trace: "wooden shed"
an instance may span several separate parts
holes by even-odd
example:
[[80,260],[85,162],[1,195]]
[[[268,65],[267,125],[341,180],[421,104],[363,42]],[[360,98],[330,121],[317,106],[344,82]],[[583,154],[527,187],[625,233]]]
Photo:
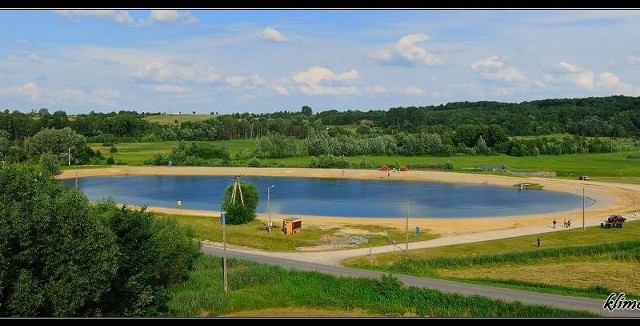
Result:
[[293,234],[298,232],[301,228],[302,220],[300,219],[283,219],[283,230],[284,234]]

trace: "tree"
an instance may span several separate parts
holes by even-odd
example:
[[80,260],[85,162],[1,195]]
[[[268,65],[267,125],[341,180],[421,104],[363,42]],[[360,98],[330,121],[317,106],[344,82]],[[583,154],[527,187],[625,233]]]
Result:
[[115,235],[117,244],[119,249],[117,274],[111,283],[111,289],[105,296],[102,303],[103,313],[108,316],[156,316],[167,312],[167,286],[183,281],[191,267],[194,259],[199,253],[200,246],[199,242],[193,241],[193,235],[190,230],[179,227],[173,218],[155,218],[153,214],[146,212],[144,207],[139,209],[130,209],[125,206],[118,207],[112,201],[100,202],[92,208],[93,213],[103,221]]
[[38,157],[44,153],[51,153],[58,156],[59,159],[67,158],[70,150],[73,160],[80,163],[87,162],[89,158],[86,141],[85,137],[75,132],[69,126],[62,129],[44,129],[25,141],[25,148],[31,157]]
[[99,304],[102,296],[109,290],[111,282],[116,275],[118,250],[112,233],[102,224],[89,214],[89,201],[77,190],[68,190],[46,173],[34,166],[8,165],[0,169],[0,258],[0,316],[86,316],[99,314]]
[[57,157],[56,155],[49,153],[44,153],[40,156],[39,163],[46,172],[51,174],[52,175],[56,175],[60,173],[60,162]]
[[[222,210],[226,211],[225,219],[225,223],[237,225],[238,224],[245,224],[255,219],[256,215],[256,210],[259,199],[259,194],[257,189],[254,184],[238,181],[239,189],[237,187],[235,196],[233,196],[235,183],[228,186],[225,190],[223,200],[221,204]],[[243,192],[241,200],[239,191]],[[233,199],[235,197],[235,202]]]
[[311,117],[313,113],[312,108],[306,105],[301,108],[301,113],[306,116],[309,117]]

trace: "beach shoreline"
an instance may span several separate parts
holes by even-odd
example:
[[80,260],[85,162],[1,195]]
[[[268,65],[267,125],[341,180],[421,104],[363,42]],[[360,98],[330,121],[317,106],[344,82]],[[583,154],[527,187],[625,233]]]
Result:
[[[226,175],[325,178],[356,179],[375,179],[390,178],[394,180],[480,184],[504,186],[513,186],[520,183],[536,183],[542,185],[544,190],[564,192],[582,196],[584,191],[586,196],[592,199],[596,202],[584,210],[584,220],[586,225],[596,225],[609,215],[623,213],[640,207],[640,198],[638,190],[600,183],[551,178],[511,176],[431,171],[382,172],[371,169],[266,168],[225,167],[116,166],[105,168],[64,170],[57,178],[67,179],[97,176],[159,175],[222,176]],[[573,228],[582,226],[583,210],[579,209],[544,214],[486,217],[429,218],[409,215],[409,227],[412,231],[416,227],[445,236],[546,225],[551,226],[554,218],[560,228],[565,219],[571,219]],[[407,219],[404,215],[396,218],[367,218],[272,214],[272,220],[277,226],[281,219],[294,217],[303,219],[303,225],[322,227],[330,227],[356,225],[380,225],[404,230],[407,226]],[[180,215],[190,215],[218,217],[221,212],[159,207],[146,207],[150,211]],[[257,214],[257,218],[266,221],[266,214]]]

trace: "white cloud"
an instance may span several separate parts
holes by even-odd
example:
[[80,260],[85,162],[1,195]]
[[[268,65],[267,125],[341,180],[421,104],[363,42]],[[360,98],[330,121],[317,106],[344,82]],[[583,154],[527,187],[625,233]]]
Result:
[[236,75],[236,76],[227,77],[225,80],[227,84],[233,87],[241,87],[247,89],[253,89],[258,86],[265,84],[265,80],[258,75],[253,75],[248,77],[240,76]]
[[566,72],[568,72],[573,73],[578,71],[577,67],[576,66],[569,63],[564,62],[560,62],[559,61],[558,66]]
[[476,62],[471,65],[471,68],[476,71],[481,70],[493,68],[500,68],[504,66],[504,62],[497,56],[493,56],[483,60],[481,60]]
[[564,62],[559,62],[557,66],[561,69],[560,73],[564,75],[565,79],[579,86],[588,90],[592,90],[594,86],[594,74],[590,71],[586,69],[580,68],[570,63]]
[[287,42],[290,40],[287,38],[274,28],[268,27],[261,32],[260,37],[262,40],[272,42]]
[[141,79],[164,83],[169,82],[176,82],[181,81],[205,83],[215,82],[219,80],[220,76],[214,72],[212,68],[201,69],[198,67],[192,67],[187,65],[172,63],[152,62],[138,68],[132,75],[133,77]]
[[33,82],[28,82],[18,87],[16,87],[10,90],[11,93],[11,91],[20,96],[27,97],[28,97],[32,100],[36,100],[40,98],[40,97],[45,91],[44,89],[37,85],[37,83]]
[[290,94],[296,90],[303,94],[316,95],[351,95],[359,93],[357,87],[347,84],[361,77],[355,69],[342,73],[336,73],[324,67],[315,66],[305,71],[294,74],[289,81],[286,77],[270,86],[279,94],[284,95]]
[[636,56],[632,55],[628,57],[628,61],[632,64],[636,65],[640,65],[640,56]]
[[442,60],[417,44],[428,41],[429,37],[427,34],[421,33],[416,33],[403,36],[394,44],[381,49],[372,54],[371,57],[376,60],[383,62],[393,62],[397,60],[407,63],[419,65],[427,65],[429,66],[442,64]]
[[281,80],[271,84],[270,86],[277,94],[282,95],[288,95],[291,93],[287,87],[285,86],[286,82],[287,81]]
[[101,18],[110,20],[116,23],[123,24],[134,24],[134,18],[130,15],[128,11],[124,10],[54,10],[54,14],[55,13],[66,18],[72,19],[76,17],[87,16]]
[[411,85],[388,86],[376,85],[368,86],[363,88],[363,92],[374,94],[396,94],[414,96],[420,96],[425,94],[424,90],[417,86]]
[[35,54],[31,54],[27,56],[27,58],[30,62],[35,63],[42,63],[42,59],[39,55]]
[[150,10],[149,18],[147,20],[148,23],[171,23],[175,22],[192,23],[197,23],[199,22],[198,18],[194,16],[188,11],[166,10]]
[[485,79],[496,81],[502,81],[509,82],[522,81],[526,79],[525,76],[520,73],[516,67],[505,67],[505,64],[503,60],[497,56],[492,56],[484,60],[480,60],[470,65],[472,69]]
[[621,81],[618,76],[610,72],[604,72],[599,75],[599,82],[598,84],[604,87],[615,90],[619,94],[624,94],[629,95],[632,91],[632,87],[631,85]]
[[359,78],[358,72],[353,69],[345,73],[337,74],[332,71],[328,69],[323,67],[317,66],[310,68],[306,71],[298,73],[293,76],[293,80],[299,83],[308,84],[318,84],[324,81],[344,81],[353,80]]
[[53,10],[53,12],[60,16],[71,19],[85,16],[111,20],[114,23],[136,26],[150,25],[156,23],[171,23],[175,22],[188,23],[197,23],[199,22],[198,18],[193,15],[188,11],[168,10],[150,10],[148,18],[140,18],[137,23],[127,10]]
[[193,90],[187,87],[179,86],[180,85],[166,84],[158,84],[153,86],[153,90],[158,93],[180,94],[189,93],[193,93]]

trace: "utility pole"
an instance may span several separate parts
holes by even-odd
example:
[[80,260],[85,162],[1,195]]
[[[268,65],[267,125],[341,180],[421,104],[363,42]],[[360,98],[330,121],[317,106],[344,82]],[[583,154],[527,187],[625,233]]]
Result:
[[271,223],[270,204],[270,190],[275,186],[273,185],[272,185],[268,187],[267,186],[268,204],[267,210],[268,212],[268,222],[267,227],[269,235],[271,232]]
[[406,215],[406,242],[405,251],[407,251],[408,253],[409,235],[409,220],[408,222],[409,214],[409,201],[407,198],[405,207]]
[[223,281],[225,294],[229,293],[228,292],[227,270],[226,248],[226,235],[225,228],[226,224],[225,217],[225,211],[221,211],[221,218],[220,216],[222,226],[223,240]]

